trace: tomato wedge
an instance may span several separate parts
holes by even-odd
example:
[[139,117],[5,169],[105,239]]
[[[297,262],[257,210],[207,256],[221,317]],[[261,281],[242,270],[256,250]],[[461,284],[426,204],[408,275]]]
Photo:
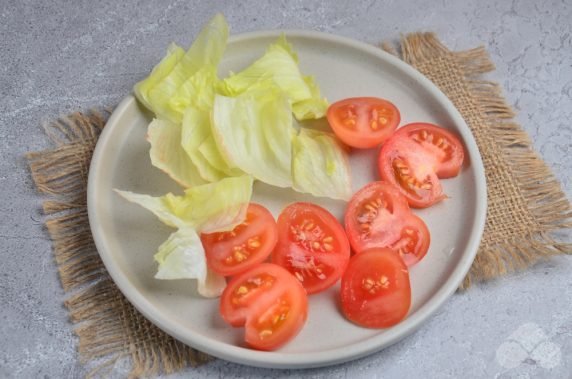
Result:
[[284,267],[300,281],[309,294],[320,292],[332,286],[342,275],[347,265],[350,255],[350,247],[344,229],[335,217],[325,209],[314,204],[298,202],[290,205],[284,209],[278,218],[278,226],[279,234],[278,243],[272,255],[272,262]]
[[345,226],[349,241],[353,250],[357,253],[374,248],[389,248],[397,252],[408,266],[412,266],[423,258],[427,253],[430,242],[430,235],[425,222],[411,211],[406,200],[395,187],[386,182],[371,182],[353,195],[346,209],[345,218]]
[[250,203],[248,207],[245,221],[229,232],[202,234],[201,239],[205,252],[208,266],[216,273],[226,276],[236,275],[263,261],[269,256],[276,244],[278,236],[277,225],[271,213],[261,205]]
[[296,336],[302,328],[307,318],[308,302],[306,292],[303,287],[288,271],[281,267],[270,263],[262,263],[235,277],[229,282],[221,297],[220,304],[220,313],[223,319],[234,327],[245,326],[245,340],[248,345],[258,350],[273,350],[281,346]]
[[344,315],[351,321],[361,326],[372,328],[385,328],[395,325],[405,318],[411,305],[411,292],[408,269],[398,255],[390,249],[372,249],[356,255],[351,259],[347,269],[342,278],[341,285],[341,305]]
[[389,138],[397,127],[400,121],[400,113],[396,106],[387,100],[373,97],[357,97],[342,100],[334,103],[328,108],[327,117],[329,123],[337,137],[348,145],[357,148],[369,148],[374,147],[382,143]]
[[432,124],[424,123],[413,123],[401,128],[388,140],[384,144],[380,152],[378,162],[379,173],[382,179],[396,186],[405,197],[411,206],[417,208],[425,208],[442,200],[447,197],[443,193],[439,178],[449,178],[455,176],[459,173],[464,157],[464,151],[460,141],[455,135],[445,129]]

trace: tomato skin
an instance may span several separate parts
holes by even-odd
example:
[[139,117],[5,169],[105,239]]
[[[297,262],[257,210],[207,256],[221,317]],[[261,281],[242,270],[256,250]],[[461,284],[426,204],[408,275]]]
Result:
[[341,299],[341,308],[346,318],[360,326],[371,328],[385,328],[393,326],[405,318],[411,306],[411,290],[407,266],[395,252],[389,249],[370,249],[352,257],[347,269],[342,278],[340,295]]
[[399,252],[398,248],[392,246],[392,250],[397,251],[406,265],[410,267],[414,265],[423,259],[428,251],[430,244],[430,233],[425,222],[413,213],[404,224],[406,228],[410,228],[418,231],[418,232],[421,237],[413,244],[415,245],[414,252],[408,251]]
[[337,137],[349,146],[362,149],[371,148],[380,144],[390,137],[399,124],[400,120],[400,114],[398,108],[392,103],[384,99],[373,97],[356,97],[341,100],[330,105],[327,112],[327,118],[329,123]]
[[449,178],[457,175],[460,171],[464,158],[464,151],[461,143],[455,135],[445,129],[432,124],[424,123],[413,123],[400,128],[386,142],[380,151],[378,159],[378,168],[380,177],[398,188],[401,193],[405,196],[410,206],[417,208],[423,208],[428,207],[446,198],[443,193],[439,178]]
[[300,332],[307,318],[308,304],[307,294],[303,286],[285,269],[277,265],[269,263],[261,263],[232,278],[223,292],[220,300],[219,313],[226,322],[235,327],[245,326],[245,341],[247,345],[255,349],[268,351],[277,349],[292,339]]
[[241,273],[266,260],[274,248],[278,238],[278,231],[276,223],[271,213],[264,207],[255,203],[249,203],[245,223],[239,225],[230,232],[225,232],[202,234],[201,237],[209,268],[220,275],[231,276]]
[[329,211],[315,204],[299,202],[290,204],[283,210],[278,218],[278,227],[279,233],[278,242],[272,254],[272,262],[284,267],[300,281],[309,294],[318,293],[334,285],[342,275],[349,261],[350,253],[350,246],[344,230],[341,224]]
[[429,248],[430,242],[430,234],[425,222],[411,211],[405,198],[400,193],[398,189],[386,182],[379,181],[370,183],[354,194],[347,207],[344,220],[346,232],[350,243],[354,252],[359,253],[372,248],[389,248],[397,252],[408,266],[412,266],[424,258]]

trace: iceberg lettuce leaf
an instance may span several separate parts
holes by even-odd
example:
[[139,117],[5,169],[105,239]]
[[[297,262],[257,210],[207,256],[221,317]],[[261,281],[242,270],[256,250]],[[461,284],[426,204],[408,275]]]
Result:
[[147,139],[151,145],[150,152],[150,156],[152,164],[166,173],[174,180],[182,186],[186,188],[207,183],[201,177],[197,168],[181,145],[182,126],[166,120],[155,119],[148,125]]
[[304,120],[317,119],[325,116],[327,110],[329,105],[325,98],[321,98],[319,88],[315,82],[315,79],[311,76],[305,76],[303,79],[310,89],[311,97],[307,99],[296,102],[292,105],[293,112],[297,120]]
[[349,200],[352,194],[350,168],[346,151],[332,134],[302,128],[299,134],[293,138],[292,166],[293,182],[293,188],[298,191],[320,197],[327,197],[335,199]]
[[149,76],[143,80],[137,83],[134,87],[134,93],[139,101],[147,108],[151,110],[153,109],[149,99],[149,91],[158,83],[169,74],[182,58],[186,52],[182,48],[173,43],[168,46],[167,54],[152,70]]
[[[218,167],[212,164],[202,153],[199,149],[204,141],[206,141],[209,137],[212,138],[210,124],[210,114],[193,106],[186,109],[183,119],[182,130],[180,143],[182,147],[186,152],[196,167],[201,177],[208,182],[216,182],[228,176],[225,172],[226,169],[230,170],[226,164],[222,164]],[[217,149],[213,154],[220,154]],[[221,162],[225,161],[221,157]]]
[[154,257],[159,265],[155,278],[167,280],[182,279],[197,279],[198,283],[198,293],[205,297],[216,297],[221,295],[226,285],[226,281],[224,277],[215,273],[208,269],[206,259],[205,252],[200,239],[197,233],[193,228],[187,227],[183,227],[171,234],[165,242],[159,246],[158,251]]
[[206,66],[200,69],[193,75],[181,84],[181,85],[168,101],[168,111],[172,113],[171,118],[175,118],[177,122],[181,122],[185,111],[188,107],[193,106],[200,110],[208,112],[212,109],[216,84],[219,80],[216,74],[216,66]]
[[327,110],[328,104],[326,100],[321,97],[319,89],[312,78],[301,74],[298,64],[298,58],[283,34],[275,43],[270,45],[264,55],[244,70],[230,76],[218,85],[220,92],[227,96],[235,96],[255,88],[266,87],[269,80],[286,93],[292,105],[296,118],[300,120],[323,117]]
[[[217,13],[201,31],[189,50],[181,56],[180,50],[175,48],[159,63],[148,78],[135,85],[134,92],[141,102],[159,117],[167,119],[176,123],[182,120],[182,111],[185,101],[181,101],[183,96],[188,89],[180,89],[183,84],[202,69],[213,70],[215,72],[226,47],[228,36],[228,26],[223,15]],[[190,83],[191,91],[196,83]],[[200,84],[200,80],[196,81]]]
[[200,175],[205,181],[210,182],[218,181],[228,176],[237,176],[241,175],[241,171],[231,169],[220,153],[214,141],[211,129],[211,125],[210,112],[191,106],[185,111],[182,124],[182,132],[181,145],[197,168]]
[[164,223],[170,226],[178,228],[190,227],[201,233],[208,233],[232,230],[235,226],[243,222],[246,216],[246,210],[251,197],[253,180],[251,176],[245,176],[226,178],[216,182],[193,187],[186,190],[183,196],[177,196],[170,193],[160,197],[155,197],[148,195],[116,190],[122,196],[127,200],[140,205],[153,213]]
[[249,91],[236,97],[216,96],[212,115],[212,128],[215,142],[224,159],[231,168],[237,168],[263,182],[280,187],[288,187],[292,186],[291,171],[291,139],[295,132],[292,123],[292,114],[290,104],[284,93],[275,87]]
[[211,133],[201,144],[198,149],[201,154],[211,165],[220,169],[224,171],[227,176],[237,176],[244,175],[243,171],[237,168],[230,168],[228,164],[220,152],[217,145],[213,135]]

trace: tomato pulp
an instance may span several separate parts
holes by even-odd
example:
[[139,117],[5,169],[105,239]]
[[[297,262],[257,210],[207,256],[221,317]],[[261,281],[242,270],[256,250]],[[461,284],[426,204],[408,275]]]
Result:
[[411,211],[405,199],[395,187],[386,182],[378,181],[367,185],[354,194],[347,207],[345,215],[345,226],[349,241],[353,250],[357,253],[373,248],[389,248],[397,252],[408,266],[415,264],[425,256],[428,250],[430,242],[430,235],[425,222]]
[[205,252],[208,266],[215,272],[225,276],[231,276],[242,272],[265,260],[270,254],[276,244],[278,235],[276,223],[271,213],[261,205],[250,203],[248,207],[245,221],[229,232],[202,234],[201,238]]
[[442,200],[447,197],[443,193],[439,178],[448,178],[458,175],[464,159],[464,150],[458,138],[453,134],[445,129],[432,124],[424,123],[413,123],[401,128],[389,139],[385,143],[380,152],[378,160],[378,167],[381,178],[397,187],[413,208],[425,208]]
[[302,328],[307,318],[308,301],[305,289],[288,271],[277,265],[269,263],[262,263],[235,277],[229,282],[221,297],[220,304],[220,313],[223,319],[234,327],[245,326],[245,340],[248,345],[258,350],[273,350],[281,346],[296,336]]
[[278,226],[279,234],[278,243],[272,255],[272,261],[287,269],[300,281],[309,294],[320,292],[333,285],[342,275],[347,265],[350,255],[350,247],[344,229],[335,217],[325,209],[313,204],[300,202],[291,204],[283,210],[278,219]]

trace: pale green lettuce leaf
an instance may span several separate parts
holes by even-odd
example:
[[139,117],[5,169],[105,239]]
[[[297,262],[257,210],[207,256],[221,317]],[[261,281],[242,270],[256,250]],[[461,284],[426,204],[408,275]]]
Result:
[[216,66],[206,66],[199,70],[182,84],[168,101],[168,109],[173,112],[178,122],[182,121],[183,114],[188,107],[193,106],[201,110],[208,112],[212,109],[216,84],[219,80],[216,73]]
[[304,76],[304,81],[308,86],[312,95],[310,98],[296,102],[292,106],[292,110],[297,120],[303,120],[316,119],[324,117],[329,105],[325,98],[321,98],[319,88],[315,82],[314,78],[310,76]]
[[224,158],[219,150],[213,135],[211,133],[200,145],[198,149],[204,158],[213,166],[219,168],[224,171],[227,176],[238,176],[245,175],[243,171],[237,168],[230,168],[228,164]]
[[201,177],[197,168],[181,145],[182,126],[166,120],[155,119],[148,125],[147,139],[151,145],[150,154],[151,161],[154,166],[162,170],[183,187],[190,187],[207,183]]
[[263,90],[249,91],[236,97],[216,96],[212,115],[213,119],[212,128],[215,141],[225,160],[231,168],[237,168],[263,182],[280,187],[288,187],[292,186],[291,171],[291,140],[294,133],[290,103],[282,91],[273,86]]
[[167,54],[152,70],[149,76],[135,85],[134,89],[134,93],[139,101],[147,108],[151,110],[153,109],[149,99],[149,91],[158,83],[169,74],[182,58],[185,54],[185,51],[180,47],[173,43],[168,46]]
[[283,34],[275,43],[270,45],[264,55],[244,70],[230,76],[219,85],[219,91],[226,96],[236,96],[254,88],[266,87],[269,80],[286,93],[292,105],[296,118],[300,120],[314,118],[319,118],[325,115],[328,105],[327,101],[321,97],[319,89],[311,77],[305,76],[301,73],[298,64],[298,59],[292,47]]
[[199,148],[203,142],[211,135],[210,120],[210,113],[193,106],[190,106],[184,113],[182,124],[182,137],[180,142],[182,147],[186,152],[196,166],[201,177],[208,182],[215,182],[222,179],[226,176],[223,171],[210,164],[208,160],[200,153]]
[[345,200],[349,200],[352,194],[351,185],[351,178],[348,157],[346,151],[332,134],[306,129],[301,129],[300,133],[294,137],[292,143],[293,151],[292,164],[293,188],[300,192],[309,193],[315,196]]
[[160,246],[154,258],[159,264],[158,271],[154,278],[170,280],[179,279],[197,279],[198,285],[198,293],[205,297],[216,297],[220,296],[226,286],[226,282],[224,277],[215,273],[208,269],[204,249],[197,233],[193,228],[187,227],[182,227],[170,235],[168,239]]
[[253,180],[251,176],[246,175],[239,177],[226,178],[216,182],[193,187],[186,190],[183,196],[177,196],[170,193],[160,197],[155,197],[148,195],[116,190],[124,198],[145,208],[155,214],[161,221],[170,226],[180,228],[190,227],[196,229],[200,233],[209,233],[232,230],[235,226],[243,222],[246,216],[246,210],[251,197]]
[[208,182],[214,182],[228,176],[238,176],[244,174],[239,170],[231,169],[218,150],[211,131],[211,119],[210,115],[214,101],[216,80],[216,73],[209,69],[202,69],[185,83],[179,90],[179,95],[171,99],[172,107],[176,107],[183,112],[182,123],[182,134],[181,145],[196,166],[201,177]]
[[182,132],[181,145],[197,168],[200,175],[205,181],[212,182],[218,181],[228,176],[236,176],[241,175],[240,171],[231,169],[222,156],[214,142],[211,129],[211,123],[210,112],[191,106],[185,111],[182,124]]
[[[169,53],[158,66],[156,75],[152,75],[135,86],[136,95],[142,102],[146,106],[158,116],[174,122],[180,122],[182,117],[181,106],[181,95],[185,93],[184,89],[179,92],[180,87],[190,78],[202,69],[209,68],[216,70],[226,47],[228,36],[228,26],[224,17],[217,13],[201,31],[189,50],[179,59],[180,52]],[[174,104],[170,103],[174,95],[176,99]]]

